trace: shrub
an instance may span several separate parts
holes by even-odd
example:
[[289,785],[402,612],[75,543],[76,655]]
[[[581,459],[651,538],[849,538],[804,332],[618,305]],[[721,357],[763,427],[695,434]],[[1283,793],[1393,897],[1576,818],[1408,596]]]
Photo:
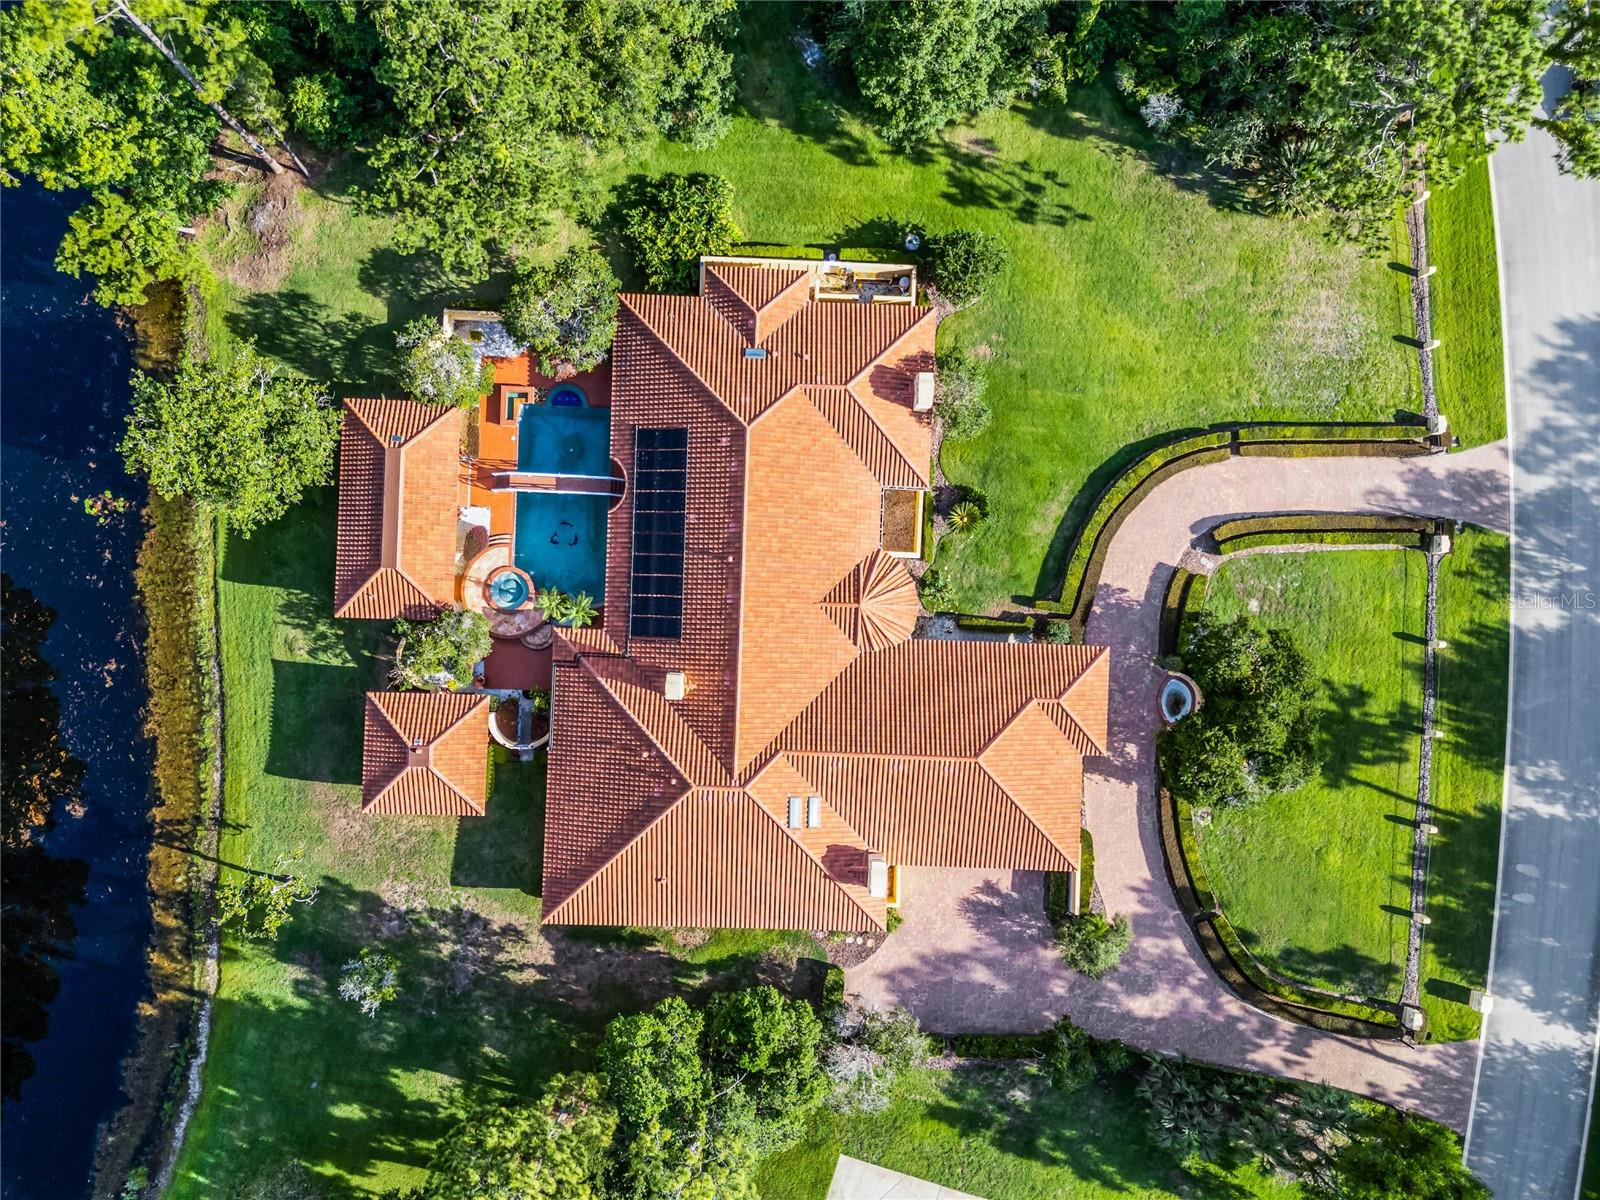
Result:
[[1062,1091],[1075,1092],[1092,1083],[1098,1071],[1094,1051],[1095,1039],[1063,1016],[1048,1036],[1044,1058],[1053,1085]]
[[886,1107],[898,1072],[922,1065],[931,1051],[930,1041],[921,1031],[915,1017],[904,1008],[882,1009],[840,1005],[834,1020],[837,1038],[824,1054],[824,1068],[832,1085],[831,1106],[845,1112],[877,1112]]
[[987,376],[979,361],[960,351],[954,351],[944,356],[938,371],[935,410],[943,425],[945,436],[958,439],[971,438],[989,425],[992,414],[986,398]]
[[561,364],[569,364],[578,371],[591,369],[604,360],[614,337],[618,308],[618,282],[604,256],[590,247],[573,247],[554,263],[528,268],[514,281],[502,309],[502,322],[510,335],[536,355],[541,373],[554,375]]
[[332,71],[324,71],[315,74],[298,76],[290,81],[286,93],[288,123],[294,131],[318,146],[326,148],[348,146],[354,139],[354,125],[357,118],[357,102],[345,88],[338,74]]
[[1070,621],[1058,620],[1047,622],[1044,639],[1047,643],[1060,645],[1071,644],[1073,640],[1073,633]]
[[920,596],[923,607],[930,612],[948,611],[954,603],[954,590],[944,579],[937,568],[930,568],[923,575],[919,585]]
[[565,624],[574,628],[582,628],[592,624],[596,614],[596,608],[592,597],[586,593],[580,592],[565,599],[559,619]]
[[726,255],[742,235],[732,216],[733,187],[725,178],[704,174],[669,174],[640,185],[622,216],[621,233],[650,288],[692,291],[696,284],[698,258],[709,255]]
[[339,994],[341,998],[359,1005],[363,1014],[369,1017],[375,1016],[382,1004],[393,1000],[397,994],[398,962],[392,955],[363,946],[357,958],[347,961],[342,967]]
[[272,940],[291,917],[294,904],[310,905],[315,902],[319,888],[293,869],[303,857],[303,851],[298,849],[292,854],[279,855],[270,872],[256,871],[247,874],[242,881],[220,883],[216,890],[219,922],[236,927],[247,939]]
[[1201,804],[1236,804],[1301,785],[1321,764],[1316,742],[1321,687],[1305,657],[1287,630],[1267,629],[1247,616],[1223,623],[1202,612],[1182,647],[1184,659],[1206,698],[1204,708],[1159,737],[1159,759],[1163,782],[1185,801]]
[[975,528],[982,520],[982,512],[978,505],[971,501],[960,501],[949,510],[948,521],[953,531],[966,532]]
[[488,619],[482,613],[448,610],[431,622],[398,621],[395,631],[402,640],[391,677],[396,686],[406,689],[454,689],[467,686],[472,682],[474,666],[491,652],[492,640]]
[[1067,965],[1084,975],[1097,979],[1115,969],[1131,945],[1132,933],[1128,919],[1119,913],[1109,920],[1095,913],[1086,914],[1065,920],[1057,928],[1056,943]]
[[1003,244],[990,235],[974,230],[958,230],[930,236],[925,245],[925,263],[939,296],[954,308],[965,308],[977,302],[996,279],[1007,262],[1007,252]]
[[465,342],[445,333],[436,320],[425,316],[417,318],[402,328],[395,341],[401,356],[399,372],[401,382],[408,394],[422,403],[463,408],[474,403],[493,387],[493,368],[487,359],[480,361]]

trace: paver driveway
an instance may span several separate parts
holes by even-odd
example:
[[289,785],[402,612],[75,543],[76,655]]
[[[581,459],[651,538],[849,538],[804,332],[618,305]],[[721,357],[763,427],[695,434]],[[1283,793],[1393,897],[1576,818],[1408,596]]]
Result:
[[1155,811],[1156,650],[1162,599],[1172,566],[1199,535],[1222,518],[1262,512],[1367,511],[1458,518],[1504,532],[1508,526],[1505,446],[1498,444],[1456,454],[1417,459],[1335,458],[1305,459],[1237,458],[1184,472],[1157,487],[1119,529],[1108,551],[1086,638],[1112,648],[1110,757],[1088,760],[1085,783],[1089,827],[1096,838],[1096,879],[1108,908],[1131,917],[1135,944],[1119,970],[1098,983],[1070,973],[1052,952],[1042,911],[1042,876],[1031,872],[907,871],[903,924],[875,956],[845,974],[847,989],[872,1002],[905,1004],[931,1029],[945,1032],[1038,1030],[1065,1013],[1095,1034],[1230,1066],[1331,1083],[1464,1127],[1476,1048],[1472,1042],[1420,1047],[1334,1036],[1270,1017],[1238,1000],[1212,973],[1176,905],[1164,869]]

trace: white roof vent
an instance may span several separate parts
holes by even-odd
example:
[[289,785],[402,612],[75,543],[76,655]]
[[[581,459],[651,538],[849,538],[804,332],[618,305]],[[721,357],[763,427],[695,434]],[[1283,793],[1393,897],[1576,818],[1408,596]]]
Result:
[[666,674],[663,692],[665,699],[669,701],[678,701],[684,699],[686,692],[686,674],[681,671],[671,671]]
[[914,411],[921,412],[931,411],[934,405],[935,375],[930,370],[916,373],[914,392]]
[[887,899],[889,890],[889,870],[888,865],[882,855],[874,853],[869,855],[868,866],[868,885],[869,895],[874,898]]

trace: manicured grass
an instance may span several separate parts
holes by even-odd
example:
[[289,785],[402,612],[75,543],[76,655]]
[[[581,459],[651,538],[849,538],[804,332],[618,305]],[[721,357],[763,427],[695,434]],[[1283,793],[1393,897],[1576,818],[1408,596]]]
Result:
[[1290,629],[1327,687],[1322,735],[1324,767],[1307,786],[1245,807],[1213,810],[1212,824],[1197,831],[1202,862],[1227,914],[1251,952],[1292,979],[1322,987],[1398,999],[1408,931],[1409,861],[1418,767],[1426,561],[1420,553],[1393,551],[1334,551],[1310,554],[1262,554],[1231,561],[1209,582],[1204,608],[1224,618],[1254,611],[1266,625]]
[[1492,929],[1501,814],[1509,658],[1509,541],[1505,536],[1466,526],[1458,534],[1451,554],[1442,560],[1439,577],[1439,636],[1449,644],[1438,655],[1436,722],[1444,737],[1435,745],[1433,820],[1440,830],[1431,847],[1427,909],[1433,923],[1425,932],[1421,970],[1422,999],[1434,1037],[1453,1039],[1477,1036],[1480,1016],[1466,1005],[1467,989],[1484,985]]
[[1142,1104],[1125,1078],[1067,1095],[1051,1087],[1042,1075],[1017,1068],[986,1068],[959,1071],[914,1071],[902,1076],[890,1106],[877,1114],[819,1114],[802,1144],[767,1161],[757,1180],[761,1200],[823,1200],[840,1153],[992,1200],[1043,1200],[1059,1196],[1082,1200],[1154,1200],[1171,1197],[1291,1198],[1300,1195],[1300,1189],[1247,1168],[1229,1173],[1202,1163],[1186,1170],[1149,1140]]
[[1434,354],[1436,392],[1440,409],[1451,421],[1454,432],[1468,445],[1494,441],[1506,436],[1506,410],[1498,271],[1487,158],[1470,165],[1458,181],[1448,186],[1434,186],[1427,207],[1429,259],[1440,269],[1429,281],[1434,335],[1442,344]]
[[[1266,624],[1291,629],[1329,687],[1323,737],[1326,759],[1320,778],[1300,789],[1239,809],[1215,810],[1211,825],[1198,831],[1202,862],[1228,915],[1253,953],[1292,979],[1323,987],[1398,999],[1408,933],[1409,876],[1419,740],[1426,560],[1412,551],[1336,551],[1315,554],[1251,556],[1225,564],[1206,590],[1205,609],[1226,617],[1253,610]],[[1433,821],[1441,830],[1432,843],[1420,986],[1433,1040],[1474,1038],[1480,1021],[1467,1004],[1469,987],[1481,987],[1487,966],[1499,830],[1507,671],[1507,539],[1467,527],[1440,568],[1439,634],[1449,645],[1439,653],[1437,723],[1444,736],[1434,749]]]

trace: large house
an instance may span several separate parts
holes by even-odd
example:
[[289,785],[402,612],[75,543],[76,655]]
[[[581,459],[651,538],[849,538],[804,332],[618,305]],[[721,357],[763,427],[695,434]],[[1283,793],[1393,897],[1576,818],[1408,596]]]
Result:
[[[446,436],[375,401],[348,401],[341,471],[339,602],[350,615],[393,616],[418,596],[483,607],[483,595],[517,604],[492,614],[507,643],[540,644],[522,617],[528,588],[495,592],[464,558],[453,596],[442,596],[437,554],[473,540],[456,527],[478,521],[488,568],[541,588],[591,569],[603,602],[592,627],[546,631],[551,701],[542,916],[550,924],[881,930],[906,868],[922,866],[1078,870],[1083,757],[1106,753],[1108,660],[1105,648],[916,638],[921,608],[908,563],[919,556],[930,471],[935,312],[918,304],[912,267],[706,258],[698,296],[625,294],[608,374],[566,382],[539,380],[523,355],[496,361],[497,385],[478,413],[476,452],[457,465],[457,501],[430,509]],[[493,314],[465,314],[457,332],[474,339]]]

